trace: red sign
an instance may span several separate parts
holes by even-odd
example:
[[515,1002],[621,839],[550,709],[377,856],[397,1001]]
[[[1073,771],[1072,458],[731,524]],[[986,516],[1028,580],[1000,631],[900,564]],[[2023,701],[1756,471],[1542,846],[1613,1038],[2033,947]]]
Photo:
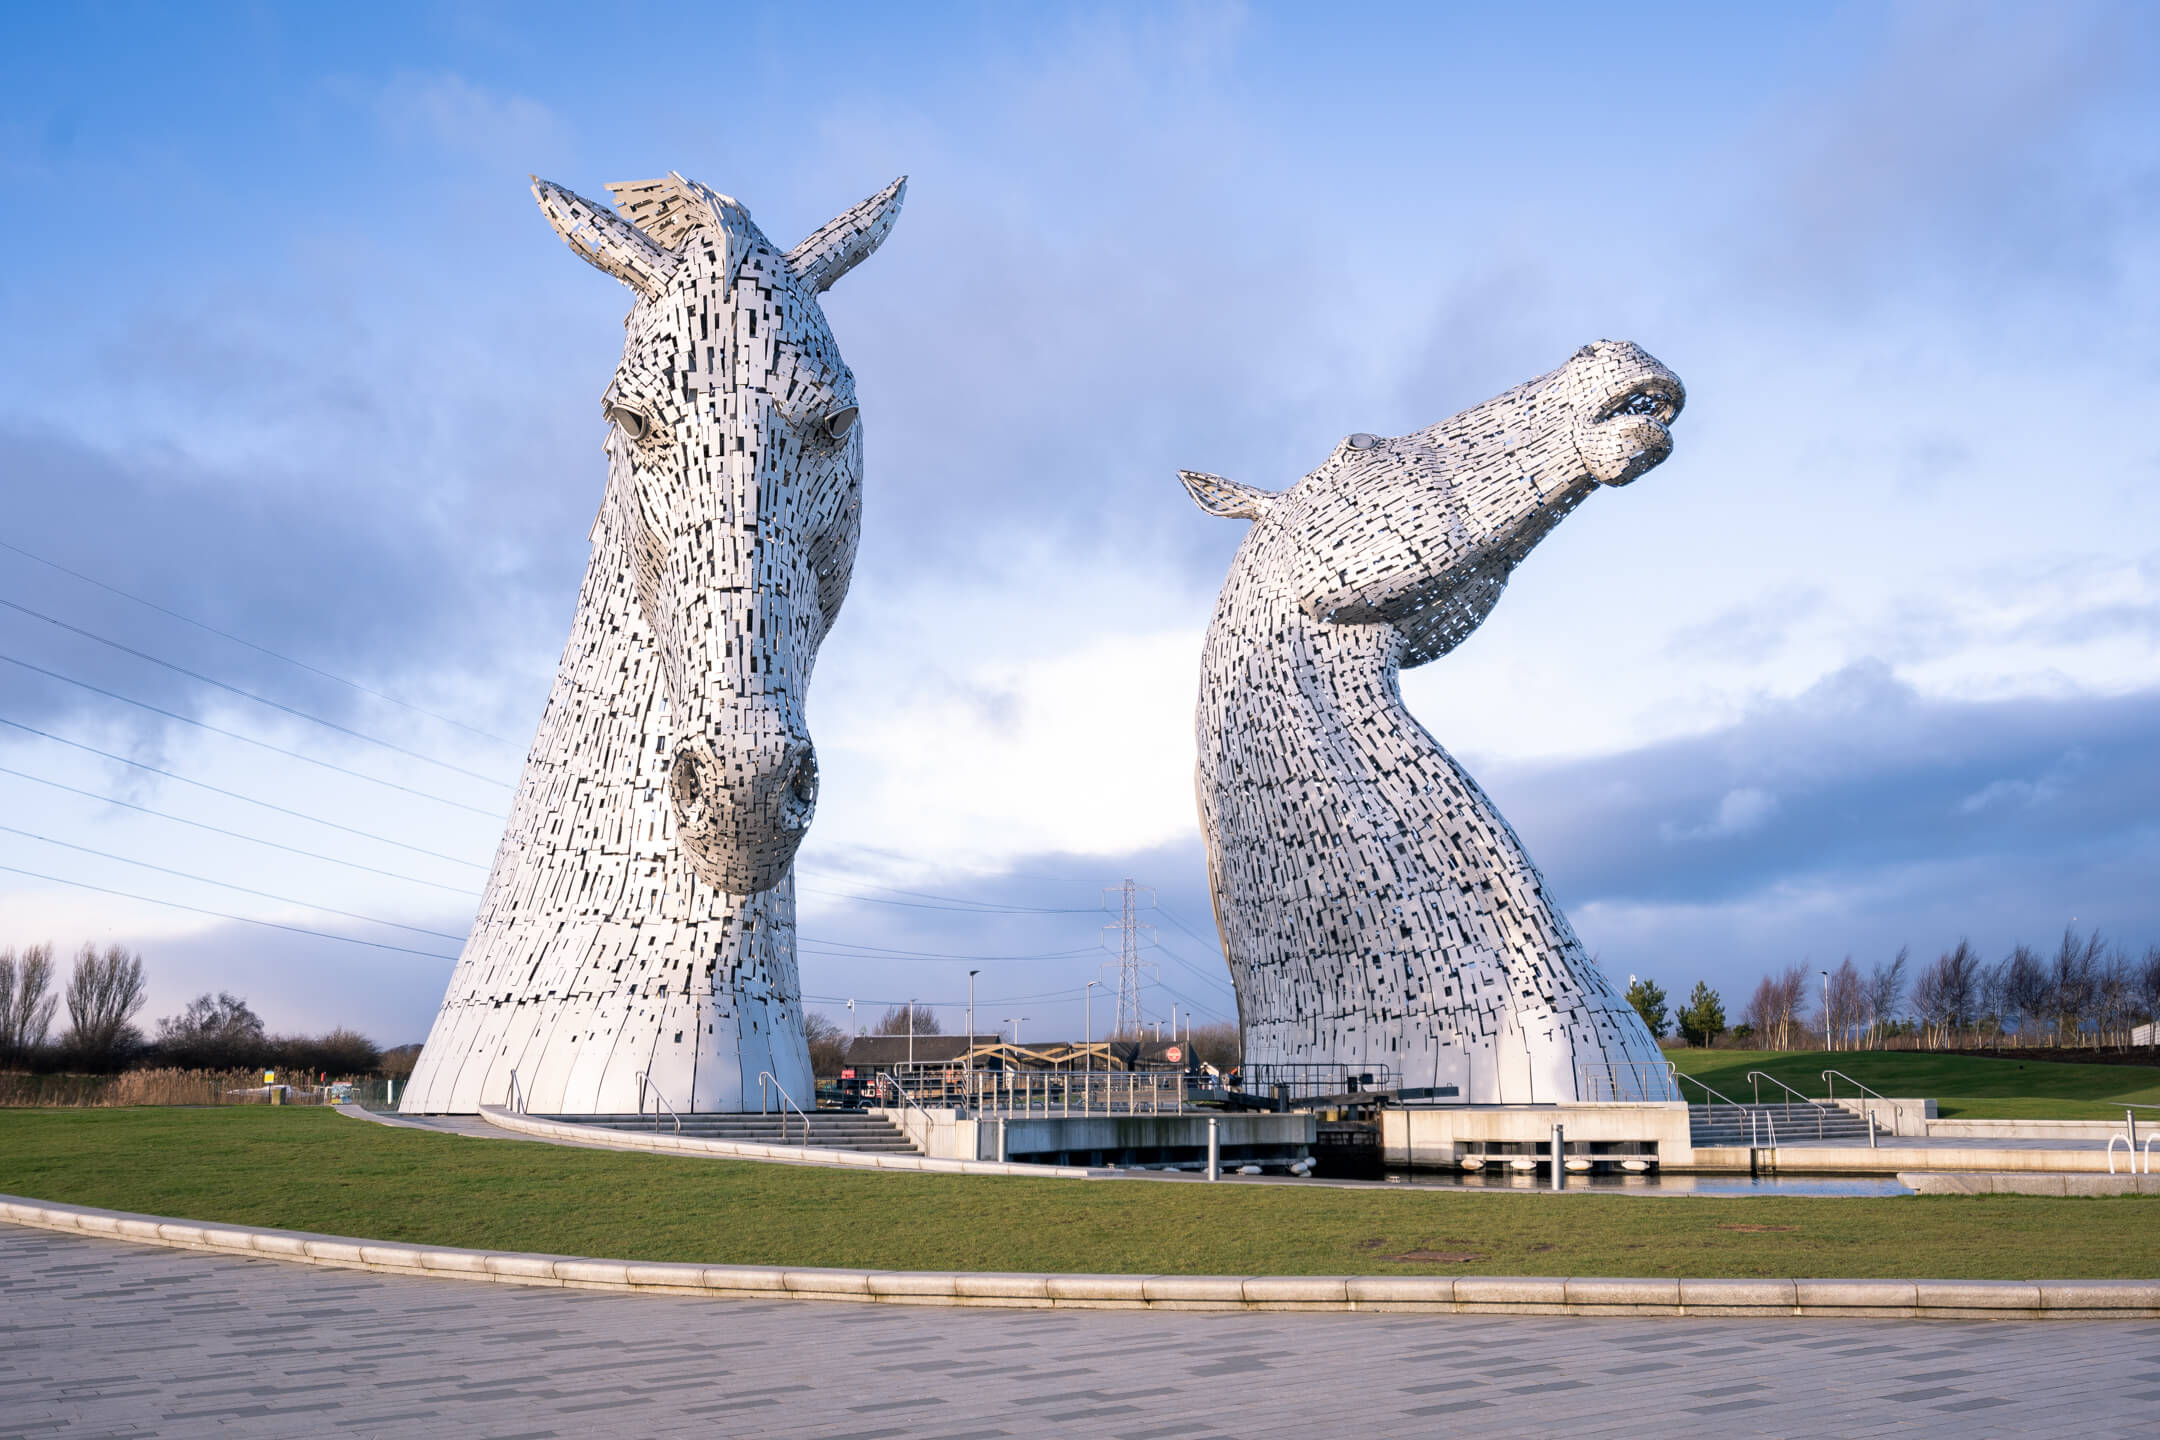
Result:
[[857,1078],[854,1068],[844,1068],[841,1073],[840,1078],[845,1079],[852,1079]]
[[1176,1045],[1172,1045],[1165,1050],[1165,1058],[1172,1063],[1180,1062],[1183,1058],[1182,1048]]

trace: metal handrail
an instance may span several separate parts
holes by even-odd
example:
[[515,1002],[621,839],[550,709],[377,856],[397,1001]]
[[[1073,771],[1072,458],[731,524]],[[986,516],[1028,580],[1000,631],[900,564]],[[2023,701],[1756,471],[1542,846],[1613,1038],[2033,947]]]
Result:
[[917,1098],[912,1095],[896,1077],[888,1073],[880,1073],[879,1078],[881,1085],[890,1084],[892,1090],[924,1116],[926,1124],[934,1123],[933,1118]]
[[761,1102],[761,1115],[766,1113],[767,1096],[766,1083],[770,1081],[774,1090],[778,1091],[784,1106],[782,1113],[781,1142],[785,1142],[785,1120],[786,1108],[792,1108],[803,1122],[803,1148],[807,1149],[811,1133],[810,1123],[807,1116],[775,1075],[768,1071],[761,1071],[758,1077]]
[[[639,1084],[639,1094],[638,1105],[640,1114],[644,1113],[644,1097],[648,1088],[659,1106],[665,1108],[669,1115],[673,1119],[675,1132],[679,1134],[681,1130],[681,1118],[656,1085],[651,1083],[647,1072],[641,1071],[635,1074]],[[659,1127],[659,1109],[654,1110],[654,1129],[657,1133]]]
[[1761,1104],[1759,1092],[1759,1081],[1768,1080],[1790,1096],[1804,1103],[1820,1106],[1825,1102],[1806,1096],[1789,1085],[1766,1072],[1751,1069],[1744,1078],[1750,1079],[1754,1086],[1754,1103]]
[[[1824,1079],[1828,1088],[1831,1103],[1835,1103],[1835,1079],[1844,1079],[1863,1094],[1892,1107],[1893,1121],[1896,1133],[1902,1134],[1902,1104],[1877,1092],[1840,1071],[1826,1070],[1821,1072],[1819,1077]],[[1862,1110],[1869,1117],[1871,1147],[1874,1143],[1873,1112],[1863,1105]],[[1924,1114],[1920,1133],[1926,1136],[1927,1130]]]
[[1675,1070],[1673,1074],[1674,1081],[1684,1081],[1695,1084],[1709,1096],[1737,1109],[1746,1110],[1745,1106],[1726,1097],[1695,1077]]
[[527,1103],[519,1084],[517,1069],[513,1068],[509,1075],[508,1088],[509,1092],[506,1098],[509,1102],[508,1108],[514,1113],[527,1113]]

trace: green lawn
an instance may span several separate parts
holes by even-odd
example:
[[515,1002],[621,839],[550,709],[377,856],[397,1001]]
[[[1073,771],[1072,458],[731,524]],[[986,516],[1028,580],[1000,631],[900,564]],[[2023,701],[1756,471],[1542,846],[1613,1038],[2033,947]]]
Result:
[[1728,1276],[2086,1278],[2160,1275],[2160,1200],[2015,1197],[1670,1198],[1049,1180],[872,1173],[574,1149],[380,1127],[317,1109],[0,1110],[0,1192],[127,1210],[386,1239],[621,1258],[888,1268],[1185,1273],[1422,1273]]
[[[1761,1070],[1813,1098],[1827,1094],[1820,1072],[1833,1068],[1888,1097],[1937,1097],[1943,1117],[2122,1119],[2122,1102],[2160,1105],[2160,1067],[2064,1063],[1903,1052],[1775,1052],[1716,1050],[1674,1050],[1666,1052],[1682,1073],[1697,1077],[1733,1101],[1752,1101],[1755,1091],[1746,1077],[1748,1070]],[[1766,1082],[1760,1088],[1763,1101],[1787,1098]],[[1703,1099],[1697,1086],[1682,1085],[1690,1102]],[[1849,1092],[1841,1080],[1839,1094]]]

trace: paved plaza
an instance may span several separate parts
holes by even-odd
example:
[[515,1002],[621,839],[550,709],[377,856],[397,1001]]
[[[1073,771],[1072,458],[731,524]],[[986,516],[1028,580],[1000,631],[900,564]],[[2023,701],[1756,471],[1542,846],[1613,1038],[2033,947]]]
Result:
[[1377,1437],[1469,1434],[1858,1436],[1884,1434],[2150,1436],[2160,1432],[2160,1323],[1513,1318],[1453,1316],[979,1310],[637,1296],[425,1280],[190,1253],[0,1225],[0,1437],[181,1436],[473,1436],[507,1440],[670,1435],[815,1437],[819,1440],[988,1440],[992,1437]]

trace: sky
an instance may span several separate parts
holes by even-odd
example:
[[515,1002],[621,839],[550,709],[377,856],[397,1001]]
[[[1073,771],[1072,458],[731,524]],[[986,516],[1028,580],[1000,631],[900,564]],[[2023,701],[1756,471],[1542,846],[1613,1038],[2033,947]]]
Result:
[[1175,480],[1179,466],[1283,488],[1351,434],[1430,426],[1610,337],[1641,343],[1689,386],[1672,459],[1630,488],[1598,494],[1541,545],[1475,637],[1403,681],[1409,707],[1501,806],[1608,975],[1719,987],[1735,1012],[1766,970],[2048,940],[2072,923],[2140,948],[2160,937],[2160,259],[2160,17],[2138,5],[675,6],[13,6],[0,16],[0,206],[14,245],[0,298],[0,945],[122,943],[145,955],[152,1021],[207,989],[242,993],[277,1031],[355,1025],[386,1045],[423,1038],[470,918],[569,623],[605,474],[599,395],[619,357],[627,291],[567,253],[531,202],[529,172],[584,192],[673,170],[738,197],[782,246],[904,173],[910,190],[889,242],[824,298],[863,403],[867,501],[856,579],[810,690],[821,807],[800,859],[803,993],[844,1024],[917,998],[959,1030],[974,968],[977,1029],[1044,1039],[1104,1022],[1105,886],[1149,887],[1151,1017],[1235,1015],[1210,913],[1191,782],[1199,645],[1243,524],[1200,514]]

